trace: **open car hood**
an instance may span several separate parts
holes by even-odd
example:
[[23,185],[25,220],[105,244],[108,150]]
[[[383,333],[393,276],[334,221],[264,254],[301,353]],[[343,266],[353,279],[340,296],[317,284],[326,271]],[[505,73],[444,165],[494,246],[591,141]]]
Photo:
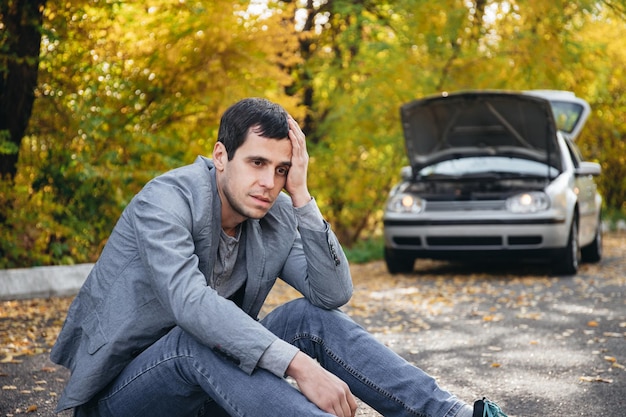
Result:
[[543,98],[531,94],[496,91],[471,91],[439,95],[413,101],[402,106],[400,110],[407,152],[414,173],[424,167],[437,162],[467,156],[494,155],[519,157],[543,162],[561,171],[562,163],[557,141],[557,130],[552,111],[550,102]]

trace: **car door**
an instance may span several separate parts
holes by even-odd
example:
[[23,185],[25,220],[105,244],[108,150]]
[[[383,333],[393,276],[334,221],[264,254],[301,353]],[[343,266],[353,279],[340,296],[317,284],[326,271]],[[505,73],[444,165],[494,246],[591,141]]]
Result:
[[584,246],[593,240],[598,226],[599,218],[599,208],[597,202],[597,185],[594,177],[600,173],[599,165],[583,161],[579,150],[574,143],[566,139],[567,148],[575,169],[575,189],[578,195],[579,215],[579,233],[581,246]]

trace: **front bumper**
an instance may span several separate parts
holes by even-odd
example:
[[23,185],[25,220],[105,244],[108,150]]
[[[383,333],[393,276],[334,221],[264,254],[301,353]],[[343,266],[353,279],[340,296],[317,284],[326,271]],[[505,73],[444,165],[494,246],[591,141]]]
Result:
[[466,217],[445,218],[441,217],[405,218],[397,217],[385,217],[384,222],[385,245],[388,249],[405,252],[416,257],[449,258],[475,254],[479,252],[498,253],[511,252],[511,254],[544,255],[548,252],[566,247],[569,238],[570,224],[565,217],[538,217],[534,216],[520,217],[514,216],[484,218]]

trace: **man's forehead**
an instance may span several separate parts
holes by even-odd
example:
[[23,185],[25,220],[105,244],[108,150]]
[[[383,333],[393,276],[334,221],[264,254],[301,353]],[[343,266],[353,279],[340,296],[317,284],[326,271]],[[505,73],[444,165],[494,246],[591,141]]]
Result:
[[263,159],[274,162],[289,162],[291,158],[292,148],[291,141],[287,139],[274,139],[260,136],[252,132],[251,132],[236,153],[235,156],[239,155],[243,158],[249,159],[254,158]]

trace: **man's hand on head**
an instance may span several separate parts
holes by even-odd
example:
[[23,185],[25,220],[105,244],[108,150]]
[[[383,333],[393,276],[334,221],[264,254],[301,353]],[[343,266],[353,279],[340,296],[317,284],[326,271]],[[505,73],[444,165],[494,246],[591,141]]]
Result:
[[293,117],[288,116],[289,132],[289,136],[292,146],[291,166],[287,178],[285,189],[290,195],[295,207],[300,207],[305,205],[311,200],[311,196],[308,190],[307,181],[307,175],[309,156],[306,147],[306,143],[305,136],[298,124]]

